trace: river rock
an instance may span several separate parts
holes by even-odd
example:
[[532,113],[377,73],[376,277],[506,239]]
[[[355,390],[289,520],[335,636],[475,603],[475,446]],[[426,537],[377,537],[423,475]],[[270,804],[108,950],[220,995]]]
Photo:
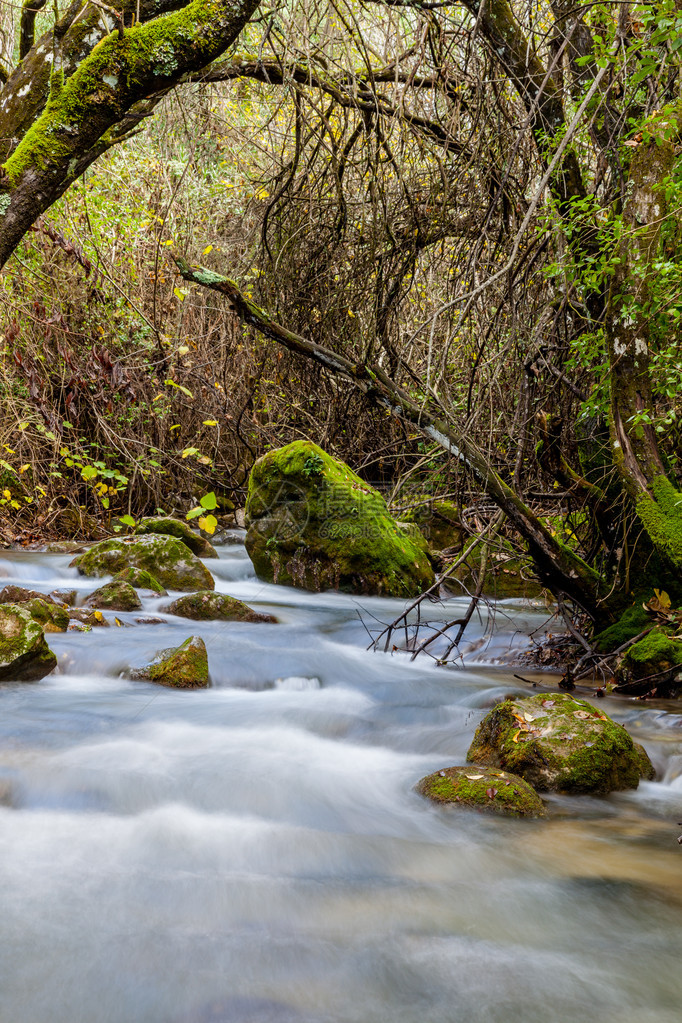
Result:
[[246,509],[248,529],[245,545],[260,578],[313,591],[336,589],[354,593],[407,597],[417,595],[433,583],[434,575],[427,553],[426,543],[416,527],[398,524],[390,515],[383,497],[341,462],[331,457],[316,445],[306,441],[297,441],[266,454],[255,463],[250,476]]
[[56,667],[57,658],[47,645],[42,628],[32,617],[28,609],[23,605],[3,603],[0,607],[0,680],[27,681],[39,680],[48,674]]
[[141,603],[135,590],[129,582],[116,578],[89,594],[85,600],[85,606],[90,608],[117,611],[132,611],[141,609]]
[[268,622],[273,623],[278,620],[271,615],[255,612],[242,601],[224,594],[210,591],[202,591],[197,593],[187,594],[160,609],[178,616],[194,620],[213,620],[251,622]]
[[94,627],[109,627],[109,623],[100,610],[96,609],[91,610],[79,607],[71,607],[67,609],[70,622],[69,627],[69,631],[88,631]]
[[23,603],[33,599],[51,600],[52,598],[47,596],[43,593],[13,584],[9,584],[0,589],[0,603]]
[[438,804],[471,807],[485,812],[517,817],[545,817],[546,812],[540,797],[528,783],[517,775],[487,767],[453,766],[436,772],[420,780],[416,787],[418,793]]
[[214,581],[209,571],[181,540],[167,535],[149,534],[122,538],[113,538],[99,542],[71,562],[82,575],[99,577],[109,574],[113,575],[130,567],[141,569],[151,574],[166,588],[183,591],[214,589]]
[[63,632],[68,629],[69,619],[68,611],[44,597],[36,597],[24,602],[21,606],[28,610],[31,616],[42,628],[44,632]]
[[626,730],[593,705],[566,694],[539,694],[508,699],[494,707],[479,725],[467,755],[468,761],[509,771],[520,776],[537,790],[604,795],[611,791],[638,787],[640,779],[653,769],[642,747],[638,750]]
[[138,568],[130,567],[118,573],[114,576],[114,580],[118,580],[126,582],[137,589],[148,590],[159,595],[163,596],[167,595],[167,591],[155,577],[148,572]]
[[203,639],[193,635],[177,648],[171,648],[160,651],[152,663],[140,669],[135,669],[130,673],[132,678],[149,680],[168,687],[191,689],[209,687],[209,679],[207,652]]
[[173,536],[186,544],[195,555],[201,558],[218,558],[217,552],[208,540],[192,530],[187,522],[170,516],[144,517],[137,524],[134,531],[136,535],[156,534]]

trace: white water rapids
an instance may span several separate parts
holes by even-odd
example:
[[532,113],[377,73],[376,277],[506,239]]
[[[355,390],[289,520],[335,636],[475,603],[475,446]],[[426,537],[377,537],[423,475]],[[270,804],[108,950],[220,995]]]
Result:
[[[273,624],[196,623],[162,614],[163,624],[136,624],[139,613],[117,615],[126,626],[47,636],[60,661],[58,671],[40,682],[0,685],[0,787],[12,788],[12,806],[0,806],[0,1023],[598,1023],[677,1023],[682,1015],[682,848],[676,841],[682,816],[682,705],[606,699],[600,704],[646,746],[661,779],[604,799],[551,797],[548,821],[515,821],[435,808],[414,793],[413,784],[432,770],[463,762],[477,722],[496,698],[524,687],[501,665],[548,616],[540,609],[501,607],[492,623],[474,618],[466,635],[472,657],[464,670],[438,668],[429,660],[367,651],[367,631],[397,615],[402,602],[296,591],[257,582],[242,546],[221,548],[221,561],[207,561],[220,589],[280,618]],[[176,691],[122,678],[120,673],[195,633],[205,638],[213,686],[210,690]],[[11,551],[0,558],[1,579],[47,592],[58,586],[89,593],[99,583],[78,577],[66,556]],[[444,621],[467,603],[454,600],[432,612]],[[145,616],[157,615],[162,599],[145,600]]]

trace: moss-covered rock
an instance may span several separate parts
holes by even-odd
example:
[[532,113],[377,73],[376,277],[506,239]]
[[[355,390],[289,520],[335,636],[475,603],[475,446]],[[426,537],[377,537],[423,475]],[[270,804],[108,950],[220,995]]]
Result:
[[105,584],[87,596],[84,603],[88,608],[117,611],[130,611],[139,610],[142,605],[135,590],[130,583],[118,578]]
[[209,571],[182,541],[168,535],[149,534],[122,538],[112,538],[93,545],[89,550],[75,558],[71,563],[82,575],[98,577],[110,574],[114,575],[130,567],[141,569],[151,574],[166,588],[183,591],[214,589],[214,581]]
[[455,766],[438,771],[424,778],[417,784],[416,789],[419,794],[438,804],[467,806],[485,812],[517,817],[544,817],[546,813],[540,797],[528,783],[516,775],[507,772],[486,767],[478,768]]
[[251,622],[276,622],[276,618],[268,614],[262,614],[254,611],[240,600],[223,594],[210,591],[204,591],[185,595],[160,609],[164,611],[182,617],[194,620],[213,620]]
[[439,550],[453,549],[460,550],[463,544],[464,530],[461,520],[459,509],[455,503],[448,500],[436,498],[425,498],[401,513],[401,519],[407,522],[412,522],[416,524],[432,548]]
[[156,534],[172,536],[184,542],[195,555],[202,558],[217,558],[218,554],[210,542],[200,535],[192,530],[187,522],[168,516],[142,518],[137,524],[134,531],[136,535]]
[[13,584],[9,584],[0,589],[0,603],[23,603],[35,599],[40,599],[45,600],[50,599],[45,594],[38,591],[26,588]]
[[114,579],[129,583],[132,586],[137,589],[148,590],[162,596],[167,595],[167,591],[155,577],[148,572],[138,568],[130,567],[115,575]]
[[191,689],[209,687],[209,679],[207,652],[203,639],[193,635],[178,647],[160,651],[153,662],[143,668],[132,671],[131,676],[138,679],[145,679],[169,687]]
[[33,681],[43,678],[55,668],[57,663],[56,657],[47,645],[41,625],[33,619],[27,607],[23,605],[0,603],[0,680]]
[[32,618],[41,626],[44,632],[63,632],[67,630],[69,622],[69,615],[66,609],[57,605],[48,599],[40,597],[36,597],[24,602],[21,606],[27,609]]
[[351,471],[345,464],[332,458],[316,445],[306,441],[298,441],[266,454],[256,462],[250,476],[246,509],[248,525],[246,547],[260,578],[315,591],[337,589],[354,593],[404,597],[417,595],[433,583],[434,577],[424,540],[416,527],[402,527],[390,516],[383,497]]
[[611,791],[637,787],[643,774],[643,759],[626,730],[590,704],[566,694],[542,694],[509,699],[495,706],[479,725],[467,756],[468,761],[509,771],[522,777],[538,791],[552,790],[573,793],[606,794]]
[[672,670],[682,665],[682,641],[673,637],[660,628],[654,628],[650,633],[634,644],[624,653],[619,670],[621,676],[637,680],[656,674]]
[[627,608],[616,621],[595,635],[593,645],[598,652],[606,653],[616,650],[639,634],[651,624],[651,618],[642,605],[642,601],[638,600],[635,604]]
[[97,609],[90,610],[85,608],[70,607],[67,612],[69,617],[69,631],[88,631],[93,628],[98,627],[109,627],[109,622],[105,617],[101,610]]

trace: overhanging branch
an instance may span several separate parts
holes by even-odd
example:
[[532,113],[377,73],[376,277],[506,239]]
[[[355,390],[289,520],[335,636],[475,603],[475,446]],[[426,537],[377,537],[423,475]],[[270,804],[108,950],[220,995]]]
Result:
[[377,365],[356,364],[339,354],[296,334],[274,320],[262,309],[245,297],[234,281],[201,267],[191,267],[183,257],[175,255],[175,260],[183,279],[218,292],[226,297],[242,320],[287,350],[316,362],[327,370],[352,382],[368,399],[394,416],[414,426],[449,453],[464,462],[478,477],[487,494],[506,515],[527,543],[542,582],[555,593],[569,598],[596,617],[598,576],[578,556],[557,541],[532,511],[502,479],[479,448],[450,422],[428,413],[419,405]]

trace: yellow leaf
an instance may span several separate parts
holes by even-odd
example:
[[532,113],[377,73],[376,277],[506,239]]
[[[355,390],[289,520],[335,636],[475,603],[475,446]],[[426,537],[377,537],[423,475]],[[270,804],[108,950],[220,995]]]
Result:
[[514,735],[511,740],[515,743],[518,743],[519,739],[520,732],[520,728]]
[[177,352],[179,355],[183,355],[187,354],[190,350],[189,346],[185,345],[181,345],[183,346],[178,347]]
[[218,424],[217,420],[210,419],[208,420],[203,421],[203,425],[212,426],[217,426]]
[[198,522],[199,527],[206,532],[213,534],[218,525],[217,520],[213,515],[208,515],[199,517]]
[[202,255],[206,255],[210,253],[214,247],[210,244],[202,251]]
[[10,499],[11,497],[11,491],[7,489],[3,489],[2,493],[5,498]]
[[671,600],[669,596],[666,591],[660,591],[654,587],[654,592],[661,606],[666,609],[670,608],[671,604]]
[[103,615],[101,611],[97,610],[92,614],[94,614],[94,618],[98,621],[102,621],[103,619]]
[[20,467],[19,472],[23,473],[30,468],[30,463],[26,463]]

